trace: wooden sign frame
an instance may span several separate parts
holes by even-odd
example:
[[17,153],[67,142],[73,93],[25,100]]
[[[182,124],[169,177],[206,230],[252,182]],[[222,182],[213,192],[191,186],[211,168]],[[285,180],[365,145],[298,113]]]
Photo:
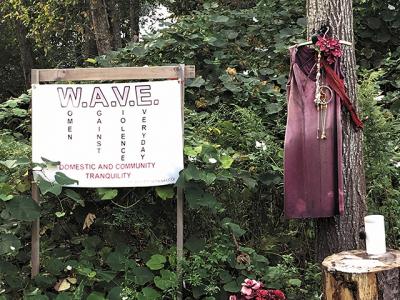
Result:
[[[98,68],[55,69],[32,69],[31,77],[32,79],[32,85],[44,82],[75,81],[104,81],[127,80],[173,79],[178,79],[181,89],[181,114],[182,128],[184,128],[184,104],[185,78],[195,78],[195,66],[180,64],[181,65],[169,66],[139,67]],[[182,272],[183,246],[183,204],[184,198],[183,189],[178,187],[177,192],[177,270],[180,286],[182,282],[181,277]],[[31,277],[33,278],[39,274],[40,264],[40,218],[32,222],[31,261]],[[40,193],[37,185],[33,180],[32,185],[32,198],[40,205]],[[181,286],[178,289],[180,292],[177,299],[182,299]],[[184,136],[182,138],[184,142]]]

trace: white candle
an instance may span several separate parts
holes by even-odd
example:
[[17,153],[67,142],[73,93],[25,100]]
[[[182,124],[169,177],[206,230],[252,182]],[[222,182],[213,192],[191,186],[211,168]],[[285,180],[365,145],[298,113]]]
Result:
[[364,218],[365,225],[366,239],[366,252],[370,255],[380,255],[386,253],[385,233],[384,220],[384,216],[380,215],[369,215]]

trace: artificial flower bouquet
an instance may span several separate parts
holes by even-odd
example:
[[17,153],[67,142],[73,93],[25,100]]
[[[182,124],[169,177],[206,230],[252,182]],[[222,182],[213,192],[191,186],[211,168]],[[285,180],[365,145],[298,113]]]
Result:
[[248,299],[263,300],[287,300],[283,292],[279,290],[265,289],[263,283],[259,281],[249,279],[245,279],[240,292],[240,295],[231,295],[229,300],[243,300]]

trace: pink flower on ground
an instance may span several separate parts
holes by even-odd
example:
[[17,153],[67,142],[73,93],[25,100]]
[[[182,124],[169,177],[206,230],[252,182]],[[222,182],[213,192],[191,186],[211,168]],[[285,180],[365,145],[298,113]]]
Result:
[[237,300],[237,297],[235,295],[231,295],[229,298],[229,300]]
[[251,287],[243,286],[242,286],[241,290],[241,294],[245,296],[251,296],[253,292],[252,288]]

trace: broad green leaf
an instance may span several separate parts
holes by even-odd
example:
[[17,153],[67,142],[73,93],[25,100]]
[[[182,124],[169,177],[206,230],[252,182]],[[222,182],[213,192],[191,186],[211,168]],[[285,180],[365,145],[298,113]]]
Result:
[[97,191],[98,195],[99,195],[101,200],[110,200],[115,198],[118,194],[118,190],[116,189],[112,189],[98,188]]
[[65,216],[65,212],[55,212],[55,214],[57,218],[61,218],[61,217]]
[[97,292],[93,292],[85,299],[88,300],[106,300],[106,297],[105,299],[104,294]]
[[88,62],[92,64],[96,64],[97,63],[96,59],[90,58],[89,58],[84,61]]
[[83,207],[85,206],[84,200],[81,198],[80,194],[79,194],[73,190],[69,189],[65,189],[65,191],[64,192],[67,197],[73,200],[79,204]]
[[117,274],[118,273],[114,271],[110,271],[96,270],[96,278],[98,281],[102,281],[109,282],[113,280]]
[[55,299],[56,300],[73,300],[73,295],[70,293],[61,293],[60,295],[59,293]]
[[149,261],[147,261],[146,266],[149,267],[150,270],[159,270],[163,268],[165,263],[166,263],[166,259],[165,256],[157,254],[153,255],[152,255]]
[[233,93],[238,93],[242,91],[242,88],[240,86],[236,85],[232,82],[225,82],[223,83],[225,88]]
[[41,176],[38,176],[37,179],[37,183],[41,193],[42,194],[44,195],[48,193],[51,193],[57,196],[61,194],[62,188],[63,187],[59,184],[55,182],[53,183],[46,180]]
[[220,160],[220,161],[222,168],[227,169],[229,169],[234,161],[234,159],[228,155],[222,155],[219,160]]
[[187,186],[189,187],[185,188],[185,193],[186,199],[190,208],[195,209],[202,207],[207,207],[214,211],[221,206],[220,205],[219,203],[218,203],[213,195],[207,192],[205,192],[197,186]]
[[220,15],[221,16],[218,16],[211,18],[211,20],[217,23],[224,23],[228,21],[229,21],[229,17]]
[[238,224],[233,223],[231,219],[229,218],[225,218],[222,220],[222,224],[223,228],[229,229],[236,237],[239,237],[246,233],[246,231],[241,228]]
[[161,298],[161,294],[152,288],[146,287],[143,289],[142,290],[142,294],[138,296],[138,299],[141,300],[157,300]]
[[16,254],[20,247],[21,247],[21,243],[19,239],[15,236],[12,234],[0,234],[0,255],[9,254]]
[[157,194],[161,199],[165,200],[173,198],[175,194],[174,189],[172,186],[168,185],[166,186],[157,186],[155,189],[155,190]]
[[153,281],[154,275],[148,268],[144,267],[136,267],[132,269],[132,272],[134,276],[134,282],[137,284],[142,286],[148,283]]
[[205,84],[205,80],[200,76],[198,77],[196,77],[189,85],[188,83],[188,87],[194,87],[198,88],[204,85]]
[[288,284],[289,282],[289,285],[297,287],[300,287],[302,283],[303,282],[299,279],[289,279]]
[[238,284],[236,280],[234,280],[227,283],[223,286],[223,288],[226,292],[235,293],[239,292],[241,288],[241,285]]
[[154,282],[156,286],[162,290],[166,290],[176,286],[177,282],[177,278],[176,274],[168,270],[161,270],[160,273],[161,276],[157,276],[154,278]]
[[126,259],[127,259],[125,255],[119,252],[113,252],[109,254],[106,260],[106,262],[112,269],[113,270],[117,271],[121,271],[125,270],[125,265]]
[[0,194],[0,200],[5,201],[5,202],[11,200],[13,197],[13,195],[10,195]]
[[40,217],[40,209],[37,203],[29,196],[24,195],[20,195],[13,198],[13,199],[5,203],[5,208],[2,212],[1,217],[8,219],[15,219],[23,221],[31,221],[35,220]]
[[71,185],[77,183],[79,183],[79,181],[73,179],[68,177],[68,176],[61,172],[56,172],[55,176],[55,180],[58,184],[63,185]]
[[183,174],[186,181],[195,180],[199,180],[200,178],[200,171],[194,164],[190,164],[183,170]]
[[121,294],[123,291],[123,289],[121,287],[117,286],[112,288],[107,295],[107,299],[110,300],[122,300]]
[[214,173],[210,172],[202,171],[199,175],[199,179],[203,181],[208,185],[211,185],[217,178],[217,177]]

